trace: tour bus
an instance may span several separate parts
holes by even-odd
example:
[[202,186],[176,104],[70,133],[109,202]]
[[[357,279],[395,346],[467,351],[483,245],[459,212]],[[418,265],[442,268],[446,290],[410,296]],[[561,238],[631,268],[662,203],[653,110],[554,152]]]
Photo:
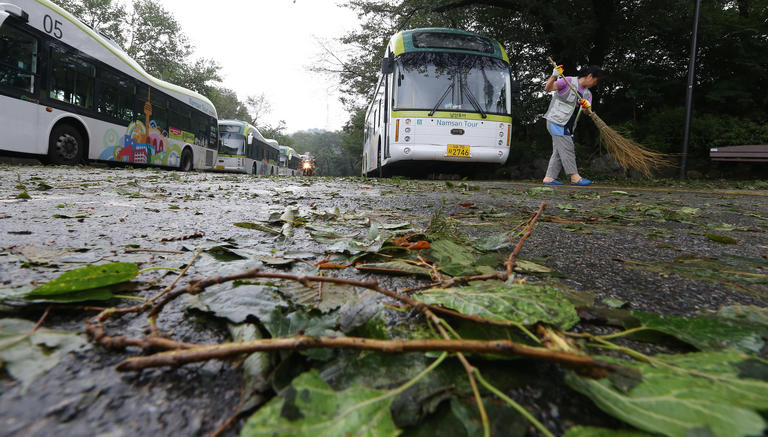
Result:
[[298,174],[300,162],[299,156],[295,150],[292,147],[279,145],[280,151],[279,170],[279,174],[282,175],[294,176]]
[[244,173],[255,175],[277,175],[277,162],[279,155],[279,150],[271,140],[265,139],[256,127],[246,122],[237,120],[220,120],[219,125],[220,142],[215,170]]
[[88,160],[129,163],[181,168],[185,171],[212,168],[215,161],[218,138],[217,113],[211,102],[202,95],[152,77],[113,42],[49,0],[6,0],[0,4],[0,151],[13,155],[35,157],[51,163],[72,165]]
[[473,164],[503,164],[508,159],[511,133],[511,99],[519,97],[519,84],[511,80],[508,55],[498,41],[471,32],[441,28],[424,28],[398,32],[392,37],[386,49],[378,82],[367,110],[365,120],[362,174],[385,176],[394,168],[410,166],[419,169],[449,167],[466,167]]

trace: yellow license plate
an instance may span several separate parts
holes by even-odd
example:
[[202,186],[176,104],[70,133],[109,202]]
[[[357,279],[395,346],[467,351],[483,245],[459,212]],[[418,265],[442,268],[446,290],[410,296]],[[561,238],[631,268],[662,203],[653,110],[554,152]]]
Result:
[[225,166],[223,165],[217,165],[215,168],[218,170],[224,170],[225,168]]
[[451,157],[470,157],[470,145],[451,144],[447,144],[447,152],[446,156]]

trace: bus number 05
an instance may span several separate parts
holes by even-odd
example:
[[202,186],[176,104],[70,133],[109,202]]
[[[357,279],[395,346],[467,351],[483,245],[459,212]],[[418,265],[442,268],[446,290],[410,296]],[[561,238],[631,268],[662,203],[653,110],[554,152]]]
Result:
[[58,20],[54,20],[50,15],[44,15],[44,29],[47,33],[51,34],[58,39],[61,39],[63,35],[61,27],[62,22]]

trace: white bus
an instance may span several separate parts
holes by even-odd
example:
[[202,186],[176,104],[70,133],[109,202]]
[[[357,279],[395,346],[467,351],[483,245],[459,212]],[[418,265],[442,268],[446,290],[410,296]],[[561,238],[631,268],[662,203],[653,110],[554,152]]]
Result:
[[511,133],[511,100],[519,95],[519,85],[511,80],[508,55],[498,41],[471,32],[439,28],[427,28],[399,32],[392,37],[387,47],[378,84],[367,110],[365,123],[362,174],[385,176],[394,168],[412,167],[423,173],[427,168],[462,167],[481,165],[504,164],[508,158]]
[[280,145],[279,172],[280,175],[294,176],[298,175],[300,160],[299,156],[293,147]]
[[218,142],[217,113],[211,102],[197,93],[152,77],[114,43],[95,31],[61,8],[47,0],[5,0],[0,6],[0,153],[41,158],[46,162],[58,164],[75,164],[88,160],[119,162],[181,168],[185,170],[213,168]]
[[220,120],[219,127],[220,142],[215,170],[244,173],[255,175],[278,175],[278,168],[279,150],[273,140],[265,139],[255,126],[243,121],[235,120]]

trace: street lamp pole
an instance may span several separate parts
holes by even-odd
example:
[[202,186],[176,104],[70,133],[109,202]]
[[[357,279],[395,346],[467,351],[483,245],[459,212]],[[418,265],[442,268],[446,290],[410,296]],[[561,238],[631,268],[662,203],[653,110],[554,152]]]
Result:
[[693,87],[695,64],[699,16],[701,0],[696,0],[695,6],[693,30],[691,44],[690,58],[688,74],[688,80],[686,98],[686,109],[683,142],[681,164],[680,179],[686,179],[686,170],[688,150],[690,125],[691,120],[692,104]]

